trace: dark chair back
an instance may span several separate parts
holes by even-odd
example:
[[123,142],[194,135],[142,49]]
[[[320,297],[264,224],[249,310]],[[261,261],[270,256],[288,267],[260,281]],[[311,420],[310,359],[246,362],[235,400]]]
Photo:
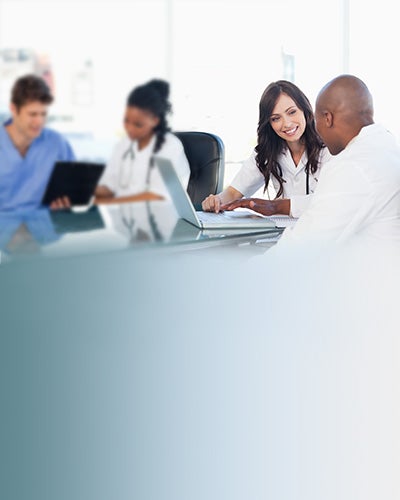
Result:
[[187,191],[191,199],[193,204],[197,210],[201,210],[201,202],[210,194],[216,194],[223,190],[224,172],[224,145],[222,140],[215,134],[205,132],[189,131],[175,132],[175,134],[182,142],[190,167],[191,172]]

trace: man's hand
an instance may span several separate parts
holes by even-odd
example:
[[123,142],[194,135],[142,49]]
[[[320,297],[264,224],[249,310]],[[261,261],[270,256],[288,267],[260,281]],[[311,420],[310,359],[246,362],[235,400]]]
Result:
[[64,196],[53,201],[50,205],[50,209],[53,210],[58,210],[67,209],[71,208],[71,203],[69,197]]
[[290,213],[290,199],[267,200],[258,198],[241,198],[225,204],[220,206],[220,210],[224,210],[229,211],[233,210],[237,208],[247,208],[259,213],[265,216],[271,216],[276,214],[289,215]]

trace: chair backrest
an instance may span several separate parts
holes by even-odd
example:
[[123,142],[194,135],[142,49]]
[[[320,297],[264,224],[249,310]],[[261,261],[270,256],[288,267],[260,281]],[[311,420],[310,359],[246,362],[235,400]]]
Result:
[[175,132],[175,134],[182,142],[190,167],[191,172],[187,191],[196,210],[201,209],[201,202],[210,194],[215,194],[222,191],[224,178],[224,145],[222,140],[216,135],[211,133],[194,131]]

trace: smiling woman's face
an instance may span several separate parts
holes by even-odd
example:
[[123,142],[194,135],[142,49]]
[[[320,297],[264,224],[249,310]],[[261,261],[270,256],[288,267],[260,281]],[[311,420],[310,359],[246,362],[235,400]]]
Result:
[[277,135],[288,142],[296,142],[300,140],[306,128],[306,121],[304,113],[296,104],[294,100],[286,94],[282,93],[278,98],[270,118],[270,122],[271,126]]

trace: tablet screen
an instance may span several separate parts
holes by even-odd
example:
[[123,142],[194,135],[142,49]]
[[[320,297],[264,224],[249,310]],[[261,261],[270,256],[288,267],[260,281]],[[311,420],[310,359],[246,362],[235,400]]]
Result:
[[55,164],[42,200],[42,205],[49,205],[56,199],[66,196],[68,197],[72,205],[85,205],[89,204],[90,200],[93,195],[98,182],[105,168],[105,164],[100,163],[73,161],[60,161]]

